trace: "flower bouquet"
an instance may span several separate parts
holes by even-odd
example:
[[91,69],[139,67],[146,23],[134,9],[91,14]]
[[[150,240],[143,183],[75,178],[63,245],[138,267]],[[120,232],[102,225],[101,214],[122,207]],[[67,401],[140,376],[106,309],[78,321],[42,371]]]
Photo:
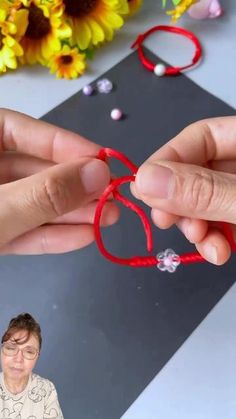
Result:
[[[114,33],[124,25],[128,17],[132,15],[141,7],[143,0],[0,0],[0,75],[9,70],[15,70],[18,66],[27,64],[32,65],[38,63],[49,68],[50,72],[55,74],[57,78],[73,79],[83,74],[86,68],[86,60],[92,56],[94,49],[100,46],[105,42],[113,39]],[[203,15],[209,13],[217,13],[213,10],[219,9],[219,0],[170,0],[175,9],[166,12],[172,16],[172,21],[176,21],[180,16],[188,10],[196,15]],[[167,6],[168,0],[162,0],[163,7]]]

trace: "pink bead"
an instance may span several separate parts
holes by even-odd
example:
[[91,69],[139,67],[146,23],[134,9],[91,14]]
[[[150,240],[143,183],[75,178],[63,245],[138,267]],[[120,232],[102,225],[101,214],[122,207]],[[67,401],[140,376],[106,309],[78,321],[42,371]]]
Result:
[[123,115],[121,110],[117,108],[116,108],[112,110],[111,113],[111,118],[114,120],[119,120],[121,119]]

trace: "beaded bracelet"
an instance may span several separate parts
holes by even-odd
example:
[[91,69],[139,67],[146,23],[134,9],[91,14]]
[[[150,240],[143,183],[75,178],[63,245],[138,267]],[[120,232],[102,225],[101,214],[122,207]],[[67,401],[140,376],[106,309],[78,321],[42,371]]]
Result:
[[[114,199],[122,203],[123,205],[132,210],[140,217],[145,231],[147,243],[147,250],[152,253],[153,247],[153,241],[150,223],[144,211],[134,203],[129,200],[120,193],[119,188],[122,185],[134,181],[138,168],[124,154],[109,148],[102,148],[98,153],[97,158],[103,161],[107,161],[107,158],[114,157],[123,163],[130,171],[131,175],[122,176],[112,180],[101,196],[98,202],[95,213],[94,222],[94,229],[96,242],[101,253],[108,259],[114,263],[136,267],[156,266],[162,271],[174,272],[180,263],[187,264],[202,262],[207,261],[197,252],[184,254],[180,255],[176,254],[174,250],[168,249],[160,252],[155,256],[136,256],[128,258],[121,258],[113,255],[107,251],[103,243],[100,227],[100,222],[103,208],[111,194],[113,195]],[[221,225],[225,235],[231,247],[231,251],[236,251],[236,244],[234,241],[232,232],[228,224],[222,221]]]
[[[158,76],[169,75],[171,76],[176,75],[185,70],[190,68],[198,63],[202,56],[202,50],[201,45],[197,37],[191,32],[183,28],[164,25],[159,25],[150,29],[144,33],[139,35],[135,41],[132,45],[131,48],[137,47],[139,57],[141,61],[145,68],[146,68],[150,71],[154,72],[154,74]],[[190,64],[181,67],[175,66],[177,67],[170,66],[166,67],[165,65],[161,63],[153,64],[150,60],[146,58],[143,51],[142,46],[143,41],[151,34],[157,31],[163,31],[171,33],[179,34],[184,36],[191,40],[195,46],[195,51],[194,55]]]

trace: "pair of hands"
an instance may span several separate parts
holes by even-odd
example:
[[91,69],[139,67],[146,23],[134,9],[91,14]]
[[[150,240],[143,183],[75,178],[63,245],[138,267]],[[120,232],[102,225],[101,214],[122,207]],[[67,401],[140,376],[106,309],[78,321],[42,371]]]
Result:
[[[0,223],[1,227],[0,244],[0,254],[31,254],[67,252],[86,246],[94,240],[93,219],[97,200],[110,181],[110,171],[105,163],[95,158],[100,147],[76,134],[12,111],[1,109],[0,114],[0,135],[1,143],[0,166]],[[134,196],[150,206],[153,221],[159,228],[168,228],[175,223],[191,243],[195,243],[197,249],[210,263],[221,264],[227,261],[231,252],[229,244],[215,222],[224,221],[231,223],[234,233],[236,228],[236,117],[223,117],[200,121],[187,127],[183,131],[157,151],[139,168],[135,182],[130,186]],[[106,226],[115,223],[120,215],[114,202],[108,202],[103,213],[102,225]]]

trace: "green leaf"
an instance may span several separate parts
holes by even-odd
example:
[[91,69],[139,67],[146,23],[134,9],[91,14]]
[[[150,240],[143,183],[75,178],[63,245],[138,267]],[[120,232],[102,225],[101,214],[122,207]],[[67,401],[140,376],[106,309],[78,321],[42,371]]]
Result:
[[[172,0],[173,5],[176,7],[181,1],[182,0]],[[162,7],[165,8],[167,4],[167,0],[162,0]]]
[[94,57],[94,49],[88,49],[82,52],[85,53],[87,59],[91,59],[91,61]]

